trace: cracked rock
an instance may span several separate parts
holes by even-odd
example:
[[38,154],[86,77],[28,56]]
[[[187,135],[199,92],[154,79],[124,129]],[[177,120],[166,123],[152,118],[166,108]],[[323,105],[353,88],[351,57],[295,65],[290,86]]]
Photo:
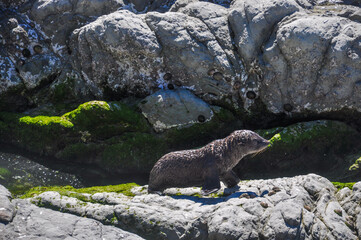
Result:
[[[35,202],[54,209],[61,209],[77,215],[98,220],[103,223],[110,224],[135,233],[147,239],[257,239],[261,238],[270,239],[357,239],[361,224],[359,203],[360,197],[360,183],[355,184],[354,190],[346,194],[347,190],[342,190],[341,194],[336,194],[337,190],[326,178],[313,174],[288,178],[281,178],[266,180],[255,180],[240,182],[237,190],[227,197],[197,197],[193,195],[200,192],[200,188],[168,189],[165,196],[160,196],[156,194],[147,194],[146,186],[135,189],[136,197],[127,197],[121,194],[111,193],[103,193],[88,196],[98,203],[84,202],[73,198],[56,196],[52,193],[43,193],[33,199]],[[275,186],[280,190],[270,196],[262,193],[266,190],[271,191]],[[244,193],[252,194],[255,198],[239,198]],[[268,207],[264,208],[260,203],[266,203]],[[343,214],[336,214],[339,209]],[[110,219],[111,215],[117,218]],[[220,192],[224,191],[223,185]],[[350,229],[354,226],[356,230]]]

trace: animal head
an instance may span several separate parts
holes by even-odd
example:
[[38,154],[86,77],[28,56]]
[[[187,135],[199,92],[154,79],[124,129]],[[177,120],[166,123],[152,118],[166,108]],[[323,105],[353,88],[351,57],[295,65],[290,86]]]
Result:
[[252,131],[248,130],[236,130],[238,131],[234,131],[231,135],[234,139],[236,144],[241,147],[246,154],[258,153],[264,150],[269,146],[270,142],[267,140],[263,138],[256,133]]

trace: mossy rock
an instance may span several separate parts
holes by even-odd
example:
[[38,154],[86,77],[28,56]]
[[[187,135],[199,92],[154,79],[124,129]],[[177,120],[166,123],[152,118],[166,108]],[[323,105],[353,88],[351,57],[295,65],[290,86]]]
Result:
[[[230,111],[217,107],[212,107],[215,114],[211,120],[203,123],[199,123],[180,129],[176,128],[170,129],[161,134],[156,134],[141,113],[135,108],[120,102],[91,101],[80,105],[75,109],[60,116],[31,115],[7,113],[0,113],[0,139],[11,139],[11,143],[18,147],[36,153],[48,156],[55,156],[59,160],[95,164],[111,172],[118,172],[135,171],[144,173],[149,172],[153,165],[162,155],[172,151],[200,147],[215,139],[226,136],[241,124]],[[40,111],[31,111],[35,114]]]
[[361,171],[361,157],[361,153],[360,153],[355,156],[360,156],[360,157],[355,160],[355,161],[349,168],[350,171]]
[[335,180],[343,180],[350,175],[348,170],[350,163],[346,160],[347,156],[354,153],[361,148],[361,134],[351,127],[343,123],[336,121],[315,121],[311,122],[305,122],[292,125],[282,128],[278,128],[258,131],[260,135],[264,136],[269,139],[272,134],[275,134],[270,139],[271,144],[268,150],[254,157],[248,157],[241,161],[235,169],[242,178],[252,178],[256,176],[262,178],[285,176],[311,173],[317,173]]
[[11,170],[10,172],[7,168],[4,168],[0,167],[0,180],[5,180],[12,176]]
[[80,146],[80,143],[96,142],[129,132],[149,132],[149,128],[147,122],[140,113],[128,106],[119,102],[113,102],[109,103],[102,101],[92,101],[80,105],[78,108],[61,116],[33,116],[22,114],[10,113],[4,112],[0,113],[0,135],[2,140],[6,143],[11,143],[26,150],[37,153],[51,156],[66,148],[69,156],[72,148],[74,153],[75,146]]
[[149,132],[149,127],[146,121],[141,114],[132,109],[126,105],[119,102],[112,102],[108,103],[103,101],[93,101],[82,104],[76,109],[63,115],[63,117],[72,122],[78,130],[84,130],[96,135],[97,138],[107,138],[131,131],[145,132]]
[[131,189],[138,186],[140,186],[135,183],[129,183],[125,184],[113,185],[102,186],[98,186],[83,188],[75,188],[71,186],[58,186],[38,187],[34,187],[19,197],[23,199],[27,198],[31,198],[44,192],[53,191],[58,192],[62,196],[74,197],[82,201],[89,202],[93,201],[83,194],[92,194],[104,192],[110,192],[121,193],[127,196],[134,196],[134,193],[131,192]]
[[353,186],[355,183],[355,182],[344,183],[342,182],[332,182],[335,187],[339,190],[340,190],[346,187],[350,189],[351,190],[352,190]]
[[19,147],[35,153],[44,154],[51,154],[56,152],[56,149],[60,148],[66,144],[68,135],[73,133],[73,124],[65,118],[56,116],[40,116],[32,117],[21,114],[1,112],[0,115],[0,135],[3,142],[8,144],[11,143]]

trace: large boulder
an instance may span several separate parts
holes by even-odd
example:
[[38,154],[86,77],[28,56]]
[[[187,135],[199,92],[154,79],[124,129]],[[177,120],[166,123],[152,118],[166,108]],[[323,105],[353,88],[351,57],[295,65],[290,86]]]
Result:
[[[75,0],[69,1],[37,0],[26,4],[20,10],[34,20],[37,24],[24,17],[16,18],[19,23],[10,29],[2,28],[2,37],[6,39],[14,38],[14,44],[6,40],[12,46],[4,49],[1,69],[2,89],[7,89],[3,95],[4,106],[11,102],[25,106],[41,104],[41,99],[52,100],[67,96],[76,100],[77,94],[91,98],[119,99],[129,96],[145,97],[170,84],[190,89],[196,95],[208,103],[224,106],[237,112],[239,117],[252,127],[258,126],[267,127],[271,121],[292,118],[324,117],[359,122],[360,109],[358,96],[360,91],[358,75],[360,71],[357,40],[360,34],[360,8],[345,1],[278,0],[234,1],[229,6],[229,1],[212,1],[182,0],[176,1],[170,11],[163,13],[146,11],[170,6],[170,1],[85,1]],[[71,84],[75,91],[59,87]],[[23,97],[25,88],[32,97]],[[77,76],[73,80],[66,75]],[[71,66],[67,64],[67,59],[71,60]],[[131,5],[139,10],[133,11]],[[27,57],[21,57],[23,51]]]
[[230,60],[228,59],[227,55],[215,37],[206,24],[197,18],[188,16],[184,14],[176,12],[170,12],[166,14],[151,12],[146,15],[146,19],[147,23],[156,34],[163,49],[163,55],[165,68],[164,71],[170,74],[171,80],[174,84],[190,88],[194,91],[196,95],[200,95],[204,99],[213,100],[220,99],[226,95],[230,95],[235,76],[235,71]]
[[[136,196],[130,197],[115,193],[100,193],[79,195],[75,198],[53,191],[40,193],[33,197],[33,201],[40,205],[54,209],[64,210],[74,214],[97,220],[106,224],[111,224],[133,232],[147,239],[292,239],[314,239],[318,238],[339,239],[357,239],[360,235],[359,202],[360,182],[354,185],[353,190],[343,189],[337,194],[337,190],[329,180],[314,174],[288,178],[279,178],[267,180],[255,180],[240,182],[237,188],[232,191],[222,189],[219,194],[207,198],[199,196],[200,188],[168,189],[165,196],[160,196],[156,194],[147,194],[146,186],[136,187],[131,190]],[[222,196],[222,192],[233,193],[227,196]]]
[[103,96],[104,91],[113,92],[114,96],[123,97],[129,95],[144,96],[150,93],[150,90],[156,86],[156,81],[163,60],[160,57],[161,46],[158,42],[155,33],[150,29],[145,21],[144,16],[139,16],[131,12],[125,10],[121,10],[111,14],[100,17],[96,21],[74,31],[71,40],[71,48],[74,50],[72,56],[73,65],[89,83],[95,85],[95,90],[94,94],[99,97]]
[[64,67],[59,56],[53,50],[47,41],[45,41],[41,33],[29,19],[19,13],[9,10],[3,10],[5,13],[0,15],[0,35],[2,46],[0,53],[0,60],[1,64],[0,69],[0,97],[1,101],[0,106],[1,110],[17,111],[26,109],[32,102],[31,98],[34,98],[35,92],[44,86],[52,83]]
[[58,212],[38,207],[25,200],[15,200],[14,203],[18,209],[16,215],[9,224],[5,225],[1,231],[0,238],[3,239],[17,239],[22,238],[25,236],[30,239],[37,239],[41,238],[46,239],[118,239],[137,240],[142,238],[134,234],[122,230],[113,226],[106,226],[95,220],[76,216],[66,213]]
[[[54,47],[58,48],[59,52],[66,55],[72,51],[68,47],[68,42],[72,31],[85,25],[95,20],[99,16],[113,12],[119,8],[124,6],[123,0],[112,0],[108,1],[100,0],[69,0],[65,1],[49,0],[36,0],[32,5],[29,12],[30,18],[35,21],[46,35],[51,38],[52,43]],[[50,22],[53,24],[46,24]]]
[[142,113],[148,120],[156,131],[162,131],[169,128],[190,126],[195,123],[209,121],[213,116],[213,112],[208,104],[196,97],[187,90],[183,89],[178,89],[174,91],[170,90],[163,91],[159,91],[149,96],[143,100],[139,106],[141,107]]
[[361,84],[359,77],[361,72],[360,61],[361,50],[357,43],[361,32],[361,24],[341,17],[315,16],[298,14],[279,24],[274,34],[265,46],[262,58],[266,62],[264,76],[260,89],[261,98],[271,112],[275,113],[286,112],[298,113],[310,111],[320,113],[350,109],[360,112],[361,108]]

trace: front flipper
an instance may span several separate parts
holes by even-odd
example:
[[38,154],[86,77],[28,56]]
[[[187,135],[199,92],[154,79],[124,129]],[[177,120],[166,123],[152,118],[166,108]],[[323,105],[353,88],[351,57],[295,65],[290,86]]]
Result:
[[220,188],[220,183],[218,169],[215,163],[210,163],[209,165],[208,163],[204,170],[204,177],[205,181],[202,187],[202,195],[207,195],[214,192],[218,191]]
[[236,174],[231,170],[227,172],[220,177],[222,178],[220,178],[223,183],[229,188],[231,188],[237,185],[240,181],[240,180]]

